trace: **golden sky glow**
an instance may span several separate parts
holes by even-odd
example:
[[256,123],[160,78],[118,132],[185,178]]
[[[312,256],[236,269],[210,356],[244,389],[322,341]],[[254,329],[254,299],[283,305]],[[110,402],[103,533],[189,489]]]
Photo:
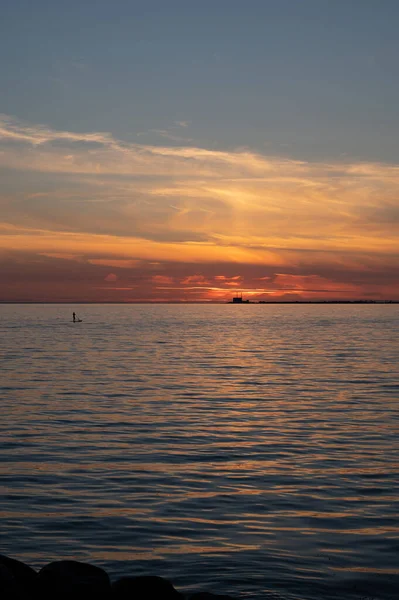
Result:
[[77,301],[225,301],[238,291],[255,300],[298,299],[399,299],[398,269],[399,245],[399,212],[398,203],[399,165],[378,163],[324,162],[301,161],[256,153],[247,148],[221,151],[188,145],[158,146],[124,142],[104,132],[75,133],[22,123],[5,116],[0,120],[0,167],[4,176],[0,202],[0,258],[2,269],[0,300]]

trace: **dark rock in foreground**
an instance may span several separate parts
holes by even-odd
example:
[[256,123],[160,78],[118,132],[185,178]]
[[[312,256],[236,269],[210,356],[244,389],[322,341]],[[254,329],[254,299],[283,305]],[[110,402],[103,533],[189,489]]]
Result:
[[38,580],[38,587],[43,598],[64,598],[82,594],[88,598],[101,599],[110,597],[111,583],[108,575],[102,568],[86,563],[70,560],[63,560],[50,563],[41,569],[37,576]]
[[[184,600],[185,596],[176,590],[171,582],[161,577],[155,576],[127,576],[119,579],[111,584],[109,576],[104,569],[90,564],[72,560],[64,560],[52,562],[43,567],[38,573],[26,564],[0,554],[0,600],[74,600],[80,596],[88,600]],[[213,594],[208,592],[199,592],[190,596],[188,600],[233,600],[230,596]]]
[[29,598],[34,597],[36,590],[37,573],[29,566],[22,562],[0,554],[0,597],[9,599]]
[[234,600],[231,596],[225,595],[219,595],[207,592],[199,592],[201,593],[196,593],[190,596],[188,600]]

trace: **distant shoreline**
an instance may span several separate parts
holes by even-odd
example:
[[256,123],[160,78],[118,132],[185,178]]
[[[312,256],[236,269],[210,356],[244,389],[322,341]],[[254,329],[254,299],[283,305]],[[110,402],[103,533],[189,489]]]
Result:
[[336,300],[314,301],[257,301],[255,302],[246,300],[241,302],[228,301],[228,304],[319,304],[383,304],[399,304],[399,300]]
[[274,304],[306,305],[310,304],[319,305],[331,304],[338,305],[348,304],[365,305],[376,304],[380,305],[391,304],[399,304],[399,300],[321,300],[307,301],[303,300],[295,301],[285,301],[281,300],[277,301],[254,301],[244,300],[241,302],[226,301],[222,302],[208,301],[199,302],[199,301],[188,302],[178,301],[171,302],[165,301],[125,301],[86,301],[82,300],[68,301],[32,301],[26,300],[20,301],[16,300],[10,301],[6,301],[0,300],[0,305],[32,305],[30,304],[45,305],[51,304],[60,305],[144,305],[218,305],[235,304],[239,305],[256,304],[260,304],[265,305]]

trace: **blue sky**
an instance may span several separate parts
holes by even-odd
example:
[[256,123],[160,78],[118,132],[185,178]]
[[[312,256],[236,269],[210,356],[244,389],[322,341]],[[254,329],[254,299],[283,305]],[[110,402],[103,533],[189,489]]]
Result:
[[397,265],[399,260],[399,113],[398,41],[399,3],[393,0],[178,0],[116,1],[2,0],[0,28],[1,83],[0,104],[0,270],[3,274],[0,300],[61,300],[225,301],[237,290],[258,299],[399,298]]
[[215,148],[247,146],[261,151],[308,158],[330,158],[345,155],[357,159],[396,161],[398,157],[398,130],[399,80],[397,76],[399,4],[390,0],[284,0],[144,1],[36,1],[7,0],[3,3],[0,47],[3,62],[1,111],[32,123],[44,123],[55,128],[78,131],[108,131],[122,139],[135,140],[138,134],[145,132],[147,142],[160,143],[162,137],[150,129],[175,132],[177,122],[188,122],[185,137]]

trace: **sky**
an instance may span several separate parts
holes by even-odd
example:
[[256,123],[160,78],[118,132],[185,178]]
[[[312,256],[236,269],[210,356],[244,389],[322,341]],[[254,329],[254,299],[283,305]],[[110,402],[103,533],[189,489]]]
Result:
[[237,294],[254,301],[399,300],[399,2],[393,0],[134,0],[2,0],[0,28],[0,301],[75,302],[226,302]]

